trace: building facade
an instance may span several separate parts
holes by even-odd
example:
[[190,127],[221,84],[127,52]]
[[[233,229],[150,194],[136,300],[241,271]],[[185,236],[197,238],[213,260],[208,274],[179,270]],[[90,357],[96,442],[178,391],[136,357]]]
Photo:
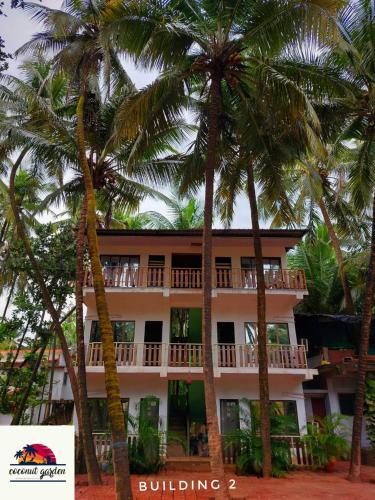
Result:
[[[187,446],[170,446],[169,455],[201,454],[199,437],[204,431],[205,422],[202,337],[202,232],[198,230],[179,231],[127,230],[99,230],[98,234],[108,306],[113,327],[118,373],[125,412],[133,416],[146,413],[162,432],[178,434]],[[221,433],[225,434],[245,424],[241,417],[257,411],[258,387],[256,280],[252,232],[248,230],[213,230],[213,264],[212,317],[213,355],[217,411]],[[304,233],[299,230],[262,230],[262,241],[266,287],[267,327],[269,339],[269,375],[270,399],[280,412],[295,417],[296,433],[302,433],[307,422],[302,382],[312,379],[317,370],[307,367],[306,344],[297,342],[293,309],[307,292],[304,271],[287,269],[286,252],[300,241]],[[85,331],[87,381],[94,432],[100,433],[107,429],[103,357],[91,274],[89,269],[85,275],[84,301],[87,308]]]

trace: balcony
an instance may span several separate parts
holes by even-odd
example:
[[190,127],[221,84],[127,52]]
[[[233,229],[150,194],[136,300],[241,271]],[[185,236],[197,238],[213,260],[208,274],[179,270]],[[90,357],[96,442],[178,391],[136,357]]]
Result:
[[[116,364],[120,367],[132,367],[131,371],[138,371],[133,369],[142,367],[142,371],[147,371],[147,367],[151,368],[160,367],[172,372],[187,372],[191,371],[202,372],[203,362],[203,344],[173,344],[151,343],[115,343]],[[215,368],[225,371],[239,370],[244,372],[258,368],[258,346],[246,344],[214,344],[213,349],[213,358]],[[307,369],[306,349],[304,345],[283,345],[269,344],[268,349],[268,364],[270,369]],[[101,342],[95,342],[87,344],[86,361],[86,366],[98,367],[103,366],[103,351]]]
[[[104,267],[103,272],[105,287],[113,289],[136,290],[148,290],[167,289],[173,291],[181,290],[200,291],[203,277],[201,268],[179,268],[153,267]],[[249,269],[231,269],[215,268],[212,273],[213,280],[212,285],[214,289],[223,291],[238,290],[255,290],[257,286],[257,279],[255,270]],[[285,290],[306,291],[306,285],[305,272],[301,270],[281,269],[277,270],[268,270],[264,271],[265,282],[267,290]],[[84,287],[93,287],[92,272],[86,269],[84,281]]]

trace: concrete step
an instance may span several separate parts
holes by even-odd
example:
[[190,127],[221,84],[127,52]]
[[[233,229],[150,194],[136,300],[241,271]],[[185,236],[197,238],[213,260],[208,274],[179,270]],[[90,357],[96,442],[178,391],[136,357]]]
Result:
[[210,472],[210,465],[208,457],[193,457],[173,456],[169,456],[166,460],[165,467],[167,471],[177,471],[200,472]]

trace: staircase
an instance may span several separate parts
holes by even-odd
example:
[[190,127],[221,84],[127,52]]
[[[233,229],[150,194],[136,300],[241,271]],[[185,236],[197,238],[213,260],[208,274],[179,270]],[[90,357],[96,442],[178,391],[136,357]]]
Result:
[[[190,451],[186,449],[187,443],[187,439],[186,416],[179,412],[172,412],[169,417],[168,428],[168,432],[169,438],[172,442],[168,444],[167,451],[167,457],[183,457]],[[176,441],[172,440],[176,437]]]

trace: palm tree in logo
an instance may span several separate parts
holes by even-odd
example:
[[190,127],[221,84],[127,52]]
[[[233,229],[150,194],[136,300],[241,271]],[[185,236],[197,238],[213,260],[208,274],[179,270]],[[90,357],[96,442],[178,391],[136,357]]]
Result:
[[26,445],[23,449],[24,453],[23,462],[26,462],[27,456],[34,457],[35,457],[36,453],[36,449],[34,448],[30,445]]
[[23,454],[22,450],[19,450],[15,453],[14,458],[16,458],[17,460],[21,458]]

